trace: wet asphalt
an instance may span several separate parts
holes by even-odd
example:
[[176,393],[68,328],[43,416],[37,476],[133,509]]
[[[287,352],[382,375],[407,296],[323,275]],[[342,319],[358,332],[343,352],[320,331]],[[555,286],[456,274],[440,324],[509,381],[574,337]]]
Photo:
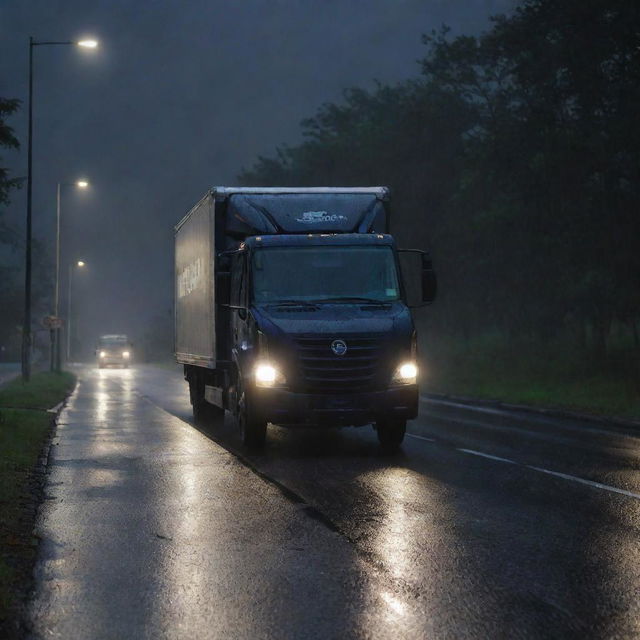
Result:
[[260,455],[244,452],[231,419],[203,429],[193,426],[187,389],[179,368],[140,366],[128,370],[81,368],[78,387],[60,418],[50,457],[49,482],[37,529],[41,542],[31,614],[34,637],[53,638],[628,638],[640,636],[640,431],[609,425],[425,399],[399,454],[382,455],[371,427],[315,431],[268,427],[268,446]]

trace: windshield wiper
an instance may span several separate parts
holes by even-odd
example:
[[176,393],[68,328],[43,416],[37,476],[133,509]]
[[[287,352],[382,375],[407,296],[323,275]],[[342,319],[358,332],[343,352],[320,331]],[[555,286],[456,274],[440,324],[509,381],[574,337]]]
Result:
[[284,299],[286,300],[282,300],[272,301],[267,304],[279,305],[283,305],[296,306],[300,305],[307,306],[316,306],[315,301],[311,301],[288,299]]
[[343,297],[338,297],[326,298],[314,300],[315,303],[334,302],[352,302],[359,303],[357,302],[380,304],[386,304],[388,301],[364,297],[354,297],[347,296]]

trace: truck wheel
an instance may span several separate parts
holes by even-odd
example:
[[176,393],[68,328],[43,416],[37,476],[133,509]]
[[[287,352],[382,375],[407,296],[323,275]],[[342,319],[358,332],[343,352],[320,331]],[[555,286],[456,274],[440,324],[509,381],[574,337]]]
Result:
[[404,439],[406,428],[406,420],[402,419],[382,419],[376,422],[376,428],[379,442],[382,448],[387,452],[393,452],[397,451]]
[[265,419],[260,416],[252,405],[250,395],[249,398],[240,381],[238,384],[238,396],[237,421],[242,440],[244,446],[251,449],[261,449],[265,446],[267,424]]

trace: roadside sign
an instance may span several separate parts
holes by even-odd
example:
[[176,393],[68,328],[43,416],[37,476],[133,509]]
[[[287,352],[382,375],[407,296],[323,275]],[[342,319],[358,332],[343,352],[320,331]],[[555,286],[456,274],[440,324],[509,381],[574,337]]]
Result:
[[42,324],[47,328],[51,330],[61,328],[62,324],[62,319],[59,317],[50,315],[46,316],[42,319]]

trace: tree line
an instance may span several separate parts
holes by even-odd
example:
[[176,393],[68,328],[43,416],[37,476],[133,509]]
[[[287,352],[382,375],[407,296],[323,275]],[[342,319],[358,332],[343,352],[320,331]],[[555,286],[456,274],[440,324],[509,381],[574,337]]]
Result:
[[372,90],[348,89],[340,103],[322,105],[314,116],[302,122],[303,142],[278,148],[272,156],[261,157],[238,177],[243,185],[389,185],[392,189],[392,230],[403,245],[429,245],[439,277],[441,294],[427,321],[438,334],[465,341],[495,331],[507,340],[529,339],[533,345],[568,340],[598,362],[606,358],[615,337],[639,349],[640,279],[640,4],[623,0],[526,0],[508,16],[493,17],[489,30],[478,36],[453,36],[444,28],[422,37],[426,48],[419,76],[394,86],[379,84]]
[[[15,361],[20,359],[20,349],[22,334],[24,299],[24,272],[19,266],[23,260],[24,244],[22,234],[7,222],[5,214],[13,192],[20,188],[25,180],[21,177],[13,176],[0,157],[0,361]],[[50,312],[50,303],[52,283],[49,257],[42,243],[35,238],[33,242],[34,262],[34,274],[32,296],[36,318]],[[0,97],[0,150],[19,150],[20,144],[9,122],[22,105],[19,99]]]

